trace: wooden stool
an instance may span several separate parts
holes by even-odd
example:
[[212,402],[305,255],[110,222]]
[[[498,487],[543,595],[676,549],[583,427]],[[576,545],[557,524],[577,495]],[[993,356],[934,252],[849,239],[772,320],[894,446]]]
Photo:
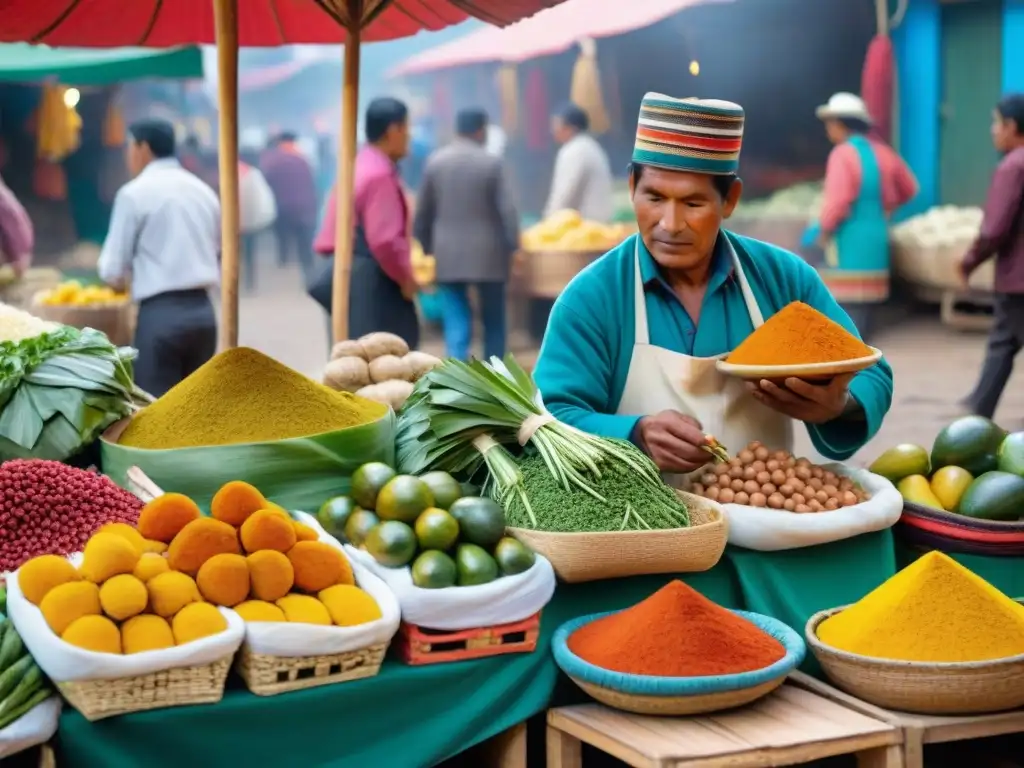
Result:
[[1024,732],[1024,710],[1019,710],[980,716],[952,716],[946,717],[922,715],[886,710],[858,699],[827,684],[799,673],[790,676],[793,683],[809,691],[854,710],[897,727],[903,731],[902,764],[906,768],[924,768],[923,748],[925,744],[936,744],[990,737]]
[[551,709],[548,713],[547,744],[547,768],[582,768],[581,746],[585,742],[636,768],[750,768],[800,764],[827,757],[846,754],[856,754],[860,768],[903,768],[898,728],[841,705],[788,682],[768,696],[742,709],[691,717],[651,717],[622,712],[594,704]]

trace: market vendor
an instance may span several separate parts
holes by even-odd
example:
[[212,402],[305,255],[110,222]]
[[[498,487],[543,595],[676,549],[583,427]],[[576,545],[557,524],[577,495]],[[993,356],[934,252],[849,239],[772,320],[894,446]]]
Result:
[[745,115],[739,105],[715,100],[677,99],[650,92],[642,102],[629,184],[639,231],[575,277],[556,302],[534,375],[546,405],[556,418],[591,433],[635,441],[667,473],[691,473],[712,458],[701,446],[707,433],[736,450],[756,439],[774,448],[792,450],[793,420],[806,422],[817,451],[835,460],[847,459],[875,434],[892,401],[892,369],[883,361],[853,376],[836,376],[825,386],[787,378],[783,387],[768,381],[749,383],[719,374],[715,361],[735,348],[769,317],[793,301],[802,301],[854,332],[855,327],[814,270],[799,257],[780,248],[723,230],[722,225],[739,201],[743,185],[737,175]]
[[849,315],[865,339],[871,335],[877,307],[889,297],[890,269],[888,222],[890,214],[917,195],[918,184],[909,167],[891,147],[871,137],[872,119],[863,100],[852,93],[836,93],[815,112],[824,123],[829,140],[835,145],[828,158],[819,218],[804,234],[805,245],[815,241],[824,249],[825,262],[820,271],[827,286]]

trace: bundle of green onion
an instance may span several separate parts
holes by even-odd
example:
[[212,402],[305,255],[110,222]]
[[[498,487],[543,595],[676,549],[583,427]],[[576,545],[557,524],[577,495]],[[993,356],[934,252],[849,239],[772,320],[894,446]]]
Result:
[[437,469],[472,476],[485,464],[488,471],[484,492],[507,506],[514,500],[525,508],[532,523],[537,524],[524,489],[522,473],[508,448],[517,453],[529,445],[542,459],[549,473],[565,491],[580,491],[599,501],[606,501],[596,487],[604,470],[628,471],[638,484],[665,488],[655,465],[642,453],[623,443],[588,434],[555,420],[544,408],[534,381],[509,354],[503,362],[493,358],[492,363],[449,360],[422,377],[399,414],[396,446],[399,471],[415,474]]

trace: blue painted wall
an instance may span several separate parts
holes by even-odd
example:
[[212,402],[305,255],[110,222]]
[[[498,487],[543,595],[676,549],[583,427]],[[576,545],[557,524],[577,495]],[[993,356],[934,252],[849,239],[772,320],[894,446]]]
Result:
[[1024,92],[1024,0],[1004,0],[1004,11],[1002,37],[1002,47],[1003,69],[1002,85],[1004,93],[1015,92]]

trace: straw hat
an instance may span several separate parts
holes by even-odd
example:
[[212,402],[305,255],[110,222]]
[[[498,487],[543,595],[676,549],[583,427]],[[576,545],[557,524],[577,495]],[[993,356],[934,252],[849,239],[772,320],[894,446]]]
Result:
[[830,97],[827,104],[819,106],[816,110],[816,114],[819,119],[850,118],[861,120],[869,124],[874,123],[863,99],[854,94],[846,92],[839,92]]

